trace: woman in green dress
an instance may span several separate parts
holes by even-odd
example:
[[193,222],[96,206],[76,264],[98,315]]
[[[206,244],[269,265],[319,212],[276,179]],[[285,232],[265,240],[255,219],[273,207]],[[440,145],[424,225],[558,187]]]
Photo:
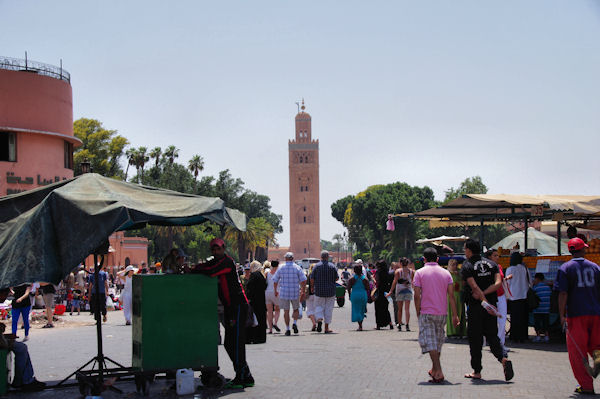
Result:
[[457,308],[458,316],[460,320],[460,324],[457,326],[453,325],[451,314],[450,303],[448,300],[448,313],[449,317],[447,319],[446,332],[448,337],[459,338],[466,336],[466,321],[465,317],[464,304],[462,300],[462,295],[463,283],[462,278],[458,270],[458,263],[456,259],[450,259],[448,263],[448,270],[451,274],[453,281],[453,294],[455,298]]

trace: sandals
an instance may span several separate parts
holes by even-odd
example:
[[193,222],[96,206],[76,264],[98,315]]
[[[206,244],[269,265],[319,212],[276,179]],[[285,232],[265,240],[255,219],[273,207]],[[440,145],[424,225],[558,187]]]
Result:
[[445,379],[443,378],[437,379],[434,377],[431,378],[433,379],[428,380],[428,383],[439,384],[441,384],[445,382]]
[[481,376],[478,377],[474,375],[476,374],[474,373],[468,373],[464,375],[464,378],[477,380],[481,380]]

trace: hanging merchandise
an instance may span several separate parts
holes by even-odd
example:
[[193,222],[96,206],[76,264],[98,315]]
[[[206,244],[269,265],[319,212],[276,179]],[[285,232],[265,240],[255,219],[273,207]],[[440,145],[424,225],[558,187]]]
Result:
[[394,231],[395,229],[395,227],[392,215],[390,214],[389,213],[388,218],[386,225],[386,230],[390,231]]

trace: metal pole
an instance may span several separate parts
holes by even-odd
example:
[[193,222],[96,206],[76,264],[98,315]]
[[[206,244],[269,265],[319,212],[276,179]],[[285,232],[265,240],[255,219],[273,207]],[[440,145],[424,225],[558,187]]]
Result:
[[528,247],[528,218],[526,218],[525,221],[524,241],[524,248],[523,250],[525,253]]
[[103,382],[104,360],[103,356],[102,335],[102,328],[100,316],[100,312],[101,304],[99,292],[99,274],[101,266],[104,260],[103,255],[100,264],[98,264],[98,255],[94,252],[94,288],[96,295],[94,303],[95,308],[94,315],[96,320],[97,344],[97,359],[99,370],[99,380]]
[[480,249],[483,253],[484,239],[484,223],[483,219],[481,219],[480,224]]
[[557,221],[557,252],[558,256],[560,256],[562,255],[561,250],[561,225],[560,221]]

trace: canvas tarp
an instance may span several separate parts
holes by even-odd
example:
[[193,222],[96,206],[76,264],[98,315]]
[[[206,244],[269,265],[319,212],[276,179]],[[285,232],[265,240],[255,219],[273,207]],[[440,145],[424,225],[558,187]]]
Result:
[[[527,235],[528,239],[527,248],[533,248],[537,249],[539,255],[557,255],[557,247],[556,238],[553,237],[539,231],[534,228],[530,227]],[[500,247],[507,249],[512,249],[518,243],[520,248],[525,248],[524,241],[524,231],[519,231],[508,236],[492,246],[490,247],[496,249]],[[561,250],[563,254],[569,253],[568,248],[565,242],[561,242]]]
[[234,226],[243,231],[246,227],[246,216],[241,212],[227,208],[221,199],[193,195],[129,183],[103,177],[97,174],[85,174],[75,178],[0,199],[0,288],[38,281],[57,283],[71,271],[86,257],[102,244],[114,231],[140,228],[147,224],[180,226],[197,224],[207,221]]

